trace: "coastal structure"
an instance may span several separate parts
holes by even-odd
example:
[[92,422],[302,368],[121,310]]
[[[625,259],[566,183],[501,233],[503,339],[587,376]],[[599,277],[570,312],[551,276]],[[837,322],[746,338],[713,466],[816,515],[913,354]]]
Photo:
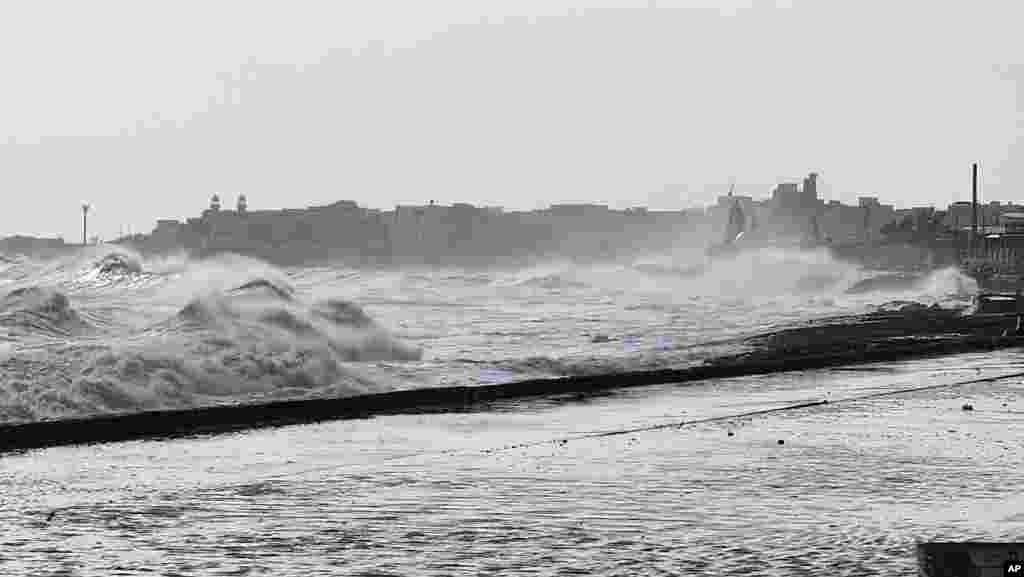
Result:
[[975,278],[983,291],[1014,291],[1018,293],[1024,289],[1024,212],[1008,210],[1004,213],[998,203],[990,203],[990,208],[999,212],[998,224],[993,225],[991,220],[981,222],[984,212],[978,199],[978,166],[976,162],[972,168],[972,221],[969,229],[956,231],[956,249],[960,267],[967,274]]
[[958,201],[949,205],[945,220],[945,224],[953,230],[965,230],[970,229],[973,219],[973,204],[968,201]]
[[[457,203],[450,206],[441,205],[431,201],[428,205],[412,206],[402,205],[396,206],[395,210],[382,213],[386,227],[385,233],[390,240],[391,260],[400,263],[425,264],[441,264],[446,260],[472,263],[483,262],[489,255],[500,255],[504,251],[514,251],[515,244],[512,240],[507,224],[511,217],[500,209],[488,207],[479,207],[465,203]],[[533,231],[540,236],[544,236],[543,231]]]
[[[958,259],[955,238],[942,224],[947,218],[947,213],[934,207],[917,207],[897,210],[893,205],[882,203],[877,196],[861,195],[856,205],[847,205],[835,200],[826,201],[820,198],[816,172],[799,181],[782,182],[773,189],[771,198],[742,203],[757,220],[756,230],[748,230],[741,244],[748,246],[776,245],[791,246],[798,243],[802,247],[827,247],[834,257],[874,268],[887,269],[891,268],[910,269],[955,265]],[[726,194],[708,211],[716,225],[715,232],[709,235],[712,243],[722,237],[729,225],[729,207],[734,200]]]
[[[991,201],[986,204],[978,206],[978,226],[980,231],[1002,226],[1004,214],[1024,213],[1024,206],[1011,203],[1002,203],[998,201]],[[973,204],[968,201],[953,202],[949,207],[945,217],[945,224],[954,230],[968,230],[972,227],[973,211]]]
[[[722,238],[739,212],[743,215],[743,243],[751,246],[798,241],[807,246],[827,245],[840,258],[879,260],[879,266],[886,266],[897,244],[921,245],[900,258],[908,263],[937,262],[948,257],[932,254],[940,251],[955,260],[957,252],[951,235],[947,249],[941,239],[925,239],[939,234],[935,223],[951,223],[953,230],[966,225],[965,215],[974,213],[972,203],[953,203],[946,212],[927,207],[899,210],[873,196],[862,195],[855,206],[820,199],[816,172],[798,181],[782,182],[772,190],[770,198],[760,199],[730,192],[706,210],[656,211],[640,207],[619,210],[597,203],[556,204],[544,209],[520,212],[460,203],[446,205],[433,201],[423,205],[398,205],[392,210],[368,209],[349,199],[302,209],[256,210],[244,193],[236,196],[233,210],[220,193],[211,196],[208,207],[198,216],[182,220],[160,219],[150,235],[137,235],[125,241],[145,252],[167,252],[182,249],[197,256],[229,251],[285,264],[334,259],[357,264],[492,264],[555,256],[577,259],[606,259],[658,250],[678,244],[712,243]],[[1011,216],[992,227],[982,226],[979,230],[993,235],[1004,228],[1022,226]],[[1012,205],[989,204],[1002,215]]]
[[0,239],[0,253],[7,254],[18,254],[46,256],[59,254],[67,251],[71,249],[73,245],[69,245],[63,238],[44,238],[21,235],[14,235]]
[[[1004,213],[1001,217],[999,225],[983,227],[973,245],[973,253],[962,254],[962,262],[969,272],[987,289],[1012,291],[1024,289],[1024,213]],[[961,252],[964,244],[970,243],[961,243]]]
[[894,206],[880,203],[877,197],[863,195],[856,206],[845,205],[838,201],[826,201],[819,197],[818,173],[811,172],[801,182],[791,181],[779,183],[771,192],[771,197],[764,200],[755,200],[749,196],[721,195],[711,210],[711,218],[719,224],[714,237],[720,238],[729,223],[729,210],[733,203],[738,203],[748,221],[748,236],[755,242],[800,241],[806,244],[841,244],[873,242],[881,237],[881,229],[898,218]]
[[743,216],[743,230],[757,228],[758,216],[765,218],[767,213],[765,203],[755,201],[752,196],[746,195],[734,194],[731,186],[727,194],[718,197],[716,203],[710,210],[714,218],[720,219],[723,225],[722,234],[726,234],[726,230],[736,218],[734,213],[738,210]]
[[1001,217],[1004,230],[1007,234],[1024,234],[1024,212],[1013,212],[1011,213],[1004,213]]
[[842,204],[838,201],[831,201],[824,205],[818,222],[825,241],[838,244],[851,243],[870,243],[880,239],[882,229],[898,217],[893,206],[880,203],[877,197],[869,196],[860,196],[856,206]]
[[772,210],[772,221],[775,226],[775,234],[783,236],[797,238],[801,240],[810,239],[816,240],[821,227],[819,222],[824,206],[823,201],[818,197],[817,184],[817,174],[812,172],[803,179],[802,185],[794,182],[788,182],[780,183],[772,192],[771,202]]
[[388,254],[390,249],[383,216],[379,211],[371,211],[360,207],[353,201],[340,201],[324,206],[316,206],[305,209],[264,210],[254,211],[249,209],[245,195],[239,195],[235,210],[223,210],[219,194],[214,194],[207,209],[198,217],[188,219],[184,222],[166,219],[158,221],[153,233],[141,242],[140,249],[159,252],[180,249],[199,255],[227,252],[257,256],[276,262],[285,262],[335,258],[358,261]]
[[131,239],[131,244],[144,251],[164,252],[182,249],[197,255],[231,252],[254,256],[280,263],[332,260],[358,263],[397,264],[488,264],[557,255],[583,259],[608,258],[671,245],[695,219],[693,211],[653,211],[642,208],[615,210],[600,204],[557,204],[543,210],[511,211],[462,203],[442,205],[433,201],[425,205],[397,205],[393,211],[370,210],[348,200],[302,209],[254,210],[245,196],[240,194],[235,210],[225,210],[220,195],[214,195],[200,216],[183,220],[159,219],[152,233],[141,239]]

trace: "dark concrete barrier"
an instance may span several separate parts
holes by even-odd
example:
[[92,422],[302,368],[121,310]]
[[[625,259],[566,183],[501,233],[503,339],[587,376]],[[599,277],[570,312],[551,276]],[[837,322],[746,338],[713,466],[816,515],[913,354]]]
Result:
[[83,418],[0,425],[0,453],[55,446],[226,433],[247,429],[308,423],[331,420],[368,418],[381,415],[483,410],[489,402],[534,397],[555,397],[568,394],[594,394],[613,389],[814,369],[997,349],[1024,345],[1024,337],[976,334],[863,342],[850,341],[845,348],[822,350],[805,349],[784,353],[776,349],[716,359],[697,367],[545,379],[535,379],[495,385],[422,389],[339,398],[303,400],[99,416]]

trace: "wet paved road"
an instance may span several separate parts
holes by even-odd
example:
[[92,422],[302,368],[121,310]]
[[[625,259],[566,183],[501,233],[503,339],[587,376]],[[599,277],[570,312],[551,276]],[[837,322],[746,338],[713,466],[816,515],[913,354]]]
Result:
[[[1024,377],[857,400],[868,394],[1024,371],[1024,353],[1006,353],[901,363],[882,370],[827,371],[631,390],[578,402],[517,403],[478,413],[389,417],[267,430],[213,438],[54,449],[0,458],[3,534],[0,538],[0,574],[139,575],[222,575],[520,575],[888,575],[913,573],[913,546],[917,539],[1020,539],[1024,531]],[[655,425],[734,415],[828,398],[828,405],[659,429]],[[585,436],[633,428],[649,429],[605,436]]]

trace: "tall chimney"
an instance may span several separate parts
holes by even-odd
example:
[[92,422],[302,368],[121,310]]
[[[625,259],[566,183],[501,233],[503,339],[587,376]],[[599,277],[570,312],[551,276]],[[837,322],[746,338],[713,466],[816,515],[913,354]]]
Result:
[[972,163],[972,221],[971,236],[969,244],[969,255],[972,259],[975,255],[975,245],[977,241],[978,227],[978,192],[977,188],[978,180],[978,163]]

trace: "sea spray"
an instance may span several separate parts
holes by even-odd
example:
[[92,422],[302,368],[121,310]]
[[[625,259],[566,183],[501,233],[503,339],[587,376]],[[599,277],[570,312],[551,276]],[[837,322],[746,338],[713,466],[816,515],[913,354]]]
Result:
[[[212,262],[197,262],[175,275],[166,277],[162,286],[139,304],[165,306],[191,291],[195,293],[175,314],[134,331],[123,325],[121,334],[99,342],[87,341],[66,343],[57,358],[45,356],[57,352],[36,339],[49,335],[66,337],[89,328],[73,305],[74,299],[57,290],[37,287],[18,288],[0,303],[0,324],[25,341],[12,349],[0,367],[0,420],[25,420],[168,408],[180,408],[227,402],[244,402],[270,398],[302,398],[310,396],[340,396],[385,390],[396,384],[364,377],[355,362],[418,360],[423,354],[419,348],[400,342],[356,304],[339,299],[311,303],[296,295],[284,274],[262,263],[227,258]],[[82,262],[66,260],[61,265],[79,266]],[[133,275],[132,269],[107,273]],[[80,293],[79,298],[93,300],[98,297]]]
[[292,288],[280,281],[276,283],[257,278],[222,294],[210,294],[194,299],[179,312],[178,318],[192,328],[199,327],[214,331],[236,342],[288,342],[299,346],[319,344],[327,346],[343,361],[392,360],[418,360],[423,354],[419,349],[404,344],[391,336],[389,332],[375,322],[360,308],[352,303],[338,299],[310,305],[293,297]]
[[[262,339],[247,339],[240,333],[231,338],[216,330],[192,329],[142,344],[130,341],[91,351],[79,348],[67,352],[58,360],[22,354],[3,363],[4,378],[0,385],[5,401],[0,408],[0,419],[9,420],[197,406],[227,402],[242,402],[276,398],[303,398],[311,396],[341,396],[386,390],[390,385],[365,379],[357,366],[349,365],[361,355],[331,342],[309,338],[282,339],[280,334],[264,333]],[[387,357],[385,345],[378,345],[378,358]]]
[[[36,287],[50,324],[0,326],[6,338],[0,353],[0,420],[19,420],[287,398],[311,398],[443,385],[477,385],[488,381],[686,366],[737,347],[739,337],[826,315],[860,312],[884,300],[878,295],[845,296],[842,291],[864,274],[853,266],[833,261],[824,252],[767,249],[709,261],[694,250],[652,254],[632,262],[594,264],[548,261],[525,267],[464,270],[456,267],[382,271],[344,267],[281,269],[254,259],[229,255],[194,260],[183,256],[139,257],[137,269],[99,271],[111,247],[99,246],[54,259],[27,259],[0,269],[0,285],[8,291]],[[74,315],[84,324],[73,332],[59,322],[74,323]],[[22,305],[7,310],[16,316],[34,308]],[[46,290],[61,294],[67,299],[40,297]],[[115,250],[122,261],[135,256]]]
[[948,267],[930,273],[923,281],[920,286],[923,293],[939,300],[958,299],[968,299],[979,293],[979,287],[976,281],[955,267]]
[[72,306],[70,301],[65,294],[56,290],[42,287],[31,286],[12,290],[0,300],[0,325],[7,330],[9,336],[29,337],[33,335],[47,335],[66,336],[87,331],[91,327]]

